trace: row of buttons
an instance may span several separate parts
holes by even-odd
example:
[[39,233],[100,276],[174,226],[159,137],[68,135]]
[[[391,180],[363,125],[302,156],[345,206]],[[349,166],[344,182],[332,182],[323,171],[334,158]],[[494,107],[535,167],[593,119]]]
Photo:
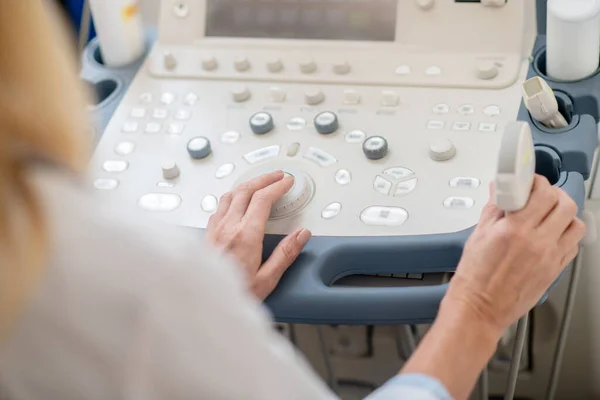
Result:
[[[451,126],[452,131],[467,131],[471,130],[472,125],[470,122],[462,121],[455,121]],[[441,130],[445,129],[446,125],[445,121],[435,120],[429,120],[427,124],[427,130]],[[482,122],[484,123],[479,123],[478,128],[479,132],[495,132],[497,129],[497,124],[486,122]]]
[[[177,100],[177,96],[171,92],[163,92],[159,98],[159,103],[165,105],[169,105],[173,104]],[[198,95],[194,93],[190,92],[182,97],[182,101],[184,105],[191,106],[195,105],[199,99]],[[150,104],[154,102],[154,94],[147,92],[143,92],[145,93],[140,94],[138,99],[140,103],[145,104]]]
[[[490,117],[494,117],[501,114],[501,110],[499,106],[491,104],[493,105],[488,105],[483,108],[483,114]],[[466,116],[475,114],[476,110],[474,105],[469,104],[463,104],[458,107],[457,111],[460,115],[464,115]],[[438,103],[432,107],[432,112],[439,115],[448,114],[450,111],[450,106],[445,103]]]
[[[166,132],[170,134],[177,135],[182,134],[185,129],[186,125],[183,123],[168,123],[167,126]],[[122,132],[127,133],[135,133],[139,130],[140,126],[139,122],[133,121],[128,121],[123,124],[122,128]],[[145,124],[144,131],[146,133],[158,133],[162,130],[163,126],[160,122],[149,122]]]
[[[192,116],[191,111],[186,109],[180,109],[176,110],[173,116],[175,120],[189,120]],[[162,120],[169,118],[169,111],[166,109],[158,108],[153,110],[151,116],[153,119]],[[130,117],[137,119],[142,119],[146,117],[147,113],[145,108],[137,107],[131,110]]]

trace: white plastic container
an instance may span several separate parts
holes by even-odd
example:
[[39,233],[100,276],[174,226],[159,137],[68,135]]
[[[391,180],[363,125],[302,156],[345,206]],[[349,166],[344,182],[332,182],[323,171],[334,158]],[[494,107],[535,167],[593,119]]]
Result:
[[138,60],[143,54],[145,50],[145,39],[142,19],[139,10],[138,0],[89,0],[90,9],[93,19],[104,63],[108,67],[118,68],[128,65]]
[[559,80],[573,81],[580,80],[594,73],[599,68],[600,52],[600,0],[549,0],[547,7],[547,40],[546,73],[551,78]]

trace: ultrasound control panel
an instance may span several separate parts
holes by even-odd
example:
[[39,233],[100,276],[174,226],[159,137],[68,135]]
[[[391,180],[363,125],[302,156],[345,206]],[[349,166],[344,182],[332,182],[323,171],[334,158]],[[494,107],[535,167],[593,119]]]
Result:
[[[505,125],[517,119],[521,103],[521,84],[527,77],[535,36],[535,5],[534,1],[374,0],[163,0],[157,40],[108,125],[92,161],[93,184],[98,193],[138,212],[184,227],[205,229],[223,194],[245,181],[278,168],[295,177],[294,187],[272,208],[266,234],[276,239],[302,226],[314,232],[308,247],[270,301],[276,317],[285,320],[332,322],[336,318],[300,316],[303,293],[326,308],[329,297],[311,286],[308,275],[330,281],[348,274],[349,269],[364,274],[424,273],[414,258],[403,258],[402,248],[432,249],[439,255],[447,246],[453,254],[447,265],[436,265],[436,272],[450,272],[455,266],[454,254],[462,247],[462,235],[475,225],[488,198],[488,184],[493,180],[500,141]],[[360,249],[366,265],[354,266],[350,248]]]

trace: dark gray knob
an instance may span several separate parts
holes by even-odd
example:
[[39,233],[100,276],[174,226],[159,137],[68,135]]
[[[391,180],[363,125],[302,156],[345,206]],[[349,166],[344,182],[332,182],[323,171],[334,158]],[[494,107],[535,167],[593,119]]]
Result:
[[269,113],[265,112],[256,112],[250,119],[250,126],[252,131],[256,134],[264,134],[268,133],[274,129],[274,122],[272,117]]
[[383,158],[387,155],[388,149],[388,143],[386,139],[382,137],[378,136],[373,136],[366,139],[363,144],[363,151],[365,155],[368,159],[374,160],[378,160]]
[[209,156],[212,151],[210,141],[205,137],[195,137],[188,142],[187,148],[188,152],[193,159],[203,159]]
[[327,112],[322,112],[317,115],[314,120],[314,124],[316,129],[318,133],[323,134],[330,134],[336,131],[339,127],[339,122],[336,114],[332,112],[326,111]]

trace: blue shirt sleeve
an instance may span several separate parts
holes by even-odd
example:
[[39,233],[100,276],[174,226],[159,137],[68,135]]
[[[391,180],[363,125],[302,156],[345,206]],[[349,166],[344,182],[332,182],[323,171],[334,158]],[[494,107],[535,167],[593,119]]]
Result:
[[437,380],[428,376],[419,374],[402,374],[393,378],[365,399],[366,400],[453,400],[445,387]]

